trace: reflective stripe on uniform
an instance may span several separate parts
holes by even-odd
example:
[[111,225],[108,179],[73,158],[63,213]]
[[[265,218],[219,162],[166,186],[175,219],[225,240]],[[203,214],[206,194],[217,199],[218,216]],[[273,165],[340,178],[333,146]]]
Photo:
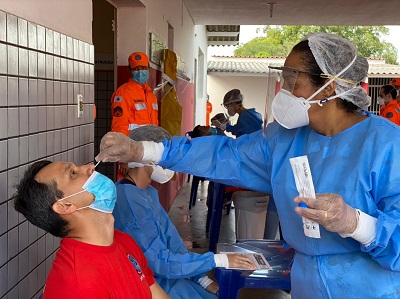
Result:
[[138,111],[145,110],[147,110],[147,107],[145,103],[136,103],[135,105],[135,109]]
[[158,104],[157,103],[153,103],[152,106],[153,110],[157,110],[158,112]]
[[131,131],[142,126],[146,126],[151,124],[144,124],[140,125],[136,124],[129,124],[128,129],[130,131]]

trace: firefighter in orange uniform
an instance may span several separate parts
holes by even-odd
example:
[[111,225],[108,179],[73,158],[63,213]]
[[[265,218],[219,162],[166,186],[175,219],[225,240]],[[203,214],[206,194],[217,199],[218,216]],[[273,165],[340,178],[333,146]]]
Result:
[[209,96],[207,93],[206,113],[206,126],[209,126],[210,124],[210,114],[212,111],[212,105],[209,101]]
[[396,99],[397,93],[396,88],[392,85],[385,85],[380,88],[380,90],[378,100],[378,101],[381,106],[380,110],[379,115],[385,118],[398,125],[400,125],[400,104]]
[[397,96],[396,100],[400,102],[400,78],[395,78],[390,81],[390,84],[394,86],[396,88],[397,92]]
[[[149,77],[149,60],[147,55],[142,52],[133,52],[128,59],[129,64],[128,67],[131,77],[128,82],[119,87],[113,94],[111,99],[112,119],[111,130],[115,132],[120,132],[128,136],[130,131],[139,126],[151,124],[158,125],[158,102],[150,87],[146,83]],[[129,170],[126,163],[120,163],[118,169],[118,178],[125,176],[128,170]]]

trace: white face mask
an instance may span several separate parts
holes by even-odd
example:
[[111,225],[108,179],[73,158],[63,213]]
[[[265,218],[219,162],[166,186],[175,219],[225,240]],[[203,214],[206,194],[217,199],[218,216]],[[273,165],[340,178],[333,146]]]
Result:
[[236,113],[234,109],[229,107],[227,111],[228,115],[230,116],[234,116]]
[[154,169],[150,179],[161,184],[163,184],[167,182],[173,177],[174,173],[174,171],[168,169],[164,169],[160,166],[155,166],[153,167]]
[[385,105],[384,100],[380,95],[377,99],[378,103],[380,106],[384,106]]
[[302,97],[297,97],[289,91],[282,89],[275,96],[271,106],[272,114],[273,116],[279,124],[288,129],[298,128],[309,124],[308,110],[312,104],[318,103],[321,107],[323,103],[333,99],[338,98],[350,91],[351,89],[336,95],[320,100],[311,100],[327,86],[336,79],[340,79],[339,76],[343,73],[353,64],[357,57],[357,54],[350,64],[339,73],[328,81],[310,96],[306,100]]

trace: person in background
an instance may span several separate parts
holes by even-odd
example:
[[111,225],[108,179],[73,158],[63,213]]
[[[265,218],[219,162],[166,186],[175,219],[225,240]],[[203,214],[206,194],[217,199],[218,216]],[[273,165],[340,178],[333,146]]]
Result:
[[239,89],[233,89],[225,94],[223,101],[223,105],[228,112],[228,116],[233,116],[238,113],[239,115],[236,125],[232,125],[228,123],[222,124],[216,120],[212,121],[212,124],[217,127],[224,131],[231,132],[234,136],[239,137],[245,134],[249,134],[259,130],[262,128],[262,117],[260,113],[256,112],[254,108],[246,109],[242,104],[243,100],[243,96]]
[[390,85],[392,85],[396,88],[397,92],[397,96],[396,99],[399,103],[400,101],[400,78],[395,78],[390,81]]
[[[168,295],[175,299],[186,299],[217,298],[214,294],[218,294],[218,284],[210,279],[205,273],[217,267],[240,267],[252,269],[252,264],[251,260],[239,254],[216,254],[209,252],[202,254],[193,253],[188,250],[178,232],[159,201],[158,191],[149,184],[153,181],[163,184],[171,179],[175,172],[156,166],[135,163],[127,163],[130,168],[124,179],[116,182],[117,195],[118,199],[113,212],[115,219],[115,228],[129,234],[139,245],[143,251],[158,283]],[[172,138],[167,131],[162,128],[150,125],[134,129],[129,136],[134,141],[151,141],[160,142],[164,139]]]
[[210,124],[210,115],[212,111],[212,103],[209,101],[209,99],[210,101],[208,93],[207,96],[206,101],[207,99],[206,106],[206,125],[209,126]]
[[[219,135],[225,135],[224,131],[217,127],[211,126],[205,126],[197,125],[193,130],[191,133],[190,137],[193,138],[204,136]],[[224,113],[218,113],[210,120],[213,121],[217,121],[222,124],[226,124],[229,120]]]
[[[149,60],[147,55],[142,52],[133,52],[128,58],[128,70],[131,76],[128,82],[119,87],[113,94],[111,98],[112,121],[111,126],[111,131],[116,132],[120,132],[128,136],[131,130],[139,126],[150,124],[158,125],[158,104],[157,99],[147,83],[149,76]],[[124,177],[128,170],[126,163],[118,163],[118,172],[117,179]]]
[[43,299],[67,299],[76,298],[109,299],[156,298],[161,299],[170,298],[156,282],[152,271],[148,266],[145,256],[134,240],[128,235],[114,229],[114,219],[111,213],[114,207],[117,196],[115,185],[110,179],[95,171],[93,164],[77,166],[73,163],[61,162],[40,161],[30,165],[17,187],[14,203],[15,209],[24,215],[29,222],[51,234],[62,239],[44,288]]
[[380,110],[379,115],[385,118],[398,125],[400,125],[400,103],[396,100],[397,92],[396,88],[392,85],[385,85],[380,88],[378,102],[381,106]]
[[[291,295],[292,299],[351,298],[398,298],[400,277],[400,196],[398,162],[400,158],[400,127],[366,110],[372,101],[360,84],[368,73],[368,62],[364,57],[357,55],[357,47],[348,40],[336,35],[318,32],[310,35],[295,45],[286,59],[283,67],[274,68],[281,73],[282,87],[273,99],[271,109],[275,121],[271,123],[263,130],[235,139],[222,136],[192,139],[177,137],[158,143],[135,142],[123,135],[109,132],[102,139],[97,161],[148,161],[172,170],[210,178],[216,181],[273,194],[285,241],[296,250],[291,271]],[[291,158],[307,156],[317,198],[300,197],[291,165]],[[303,226],[302,216],[318,224],[320,238],[307,237],[303,229],[315,230],[317,225]],[[209,163],[192,163],[205,160]]]

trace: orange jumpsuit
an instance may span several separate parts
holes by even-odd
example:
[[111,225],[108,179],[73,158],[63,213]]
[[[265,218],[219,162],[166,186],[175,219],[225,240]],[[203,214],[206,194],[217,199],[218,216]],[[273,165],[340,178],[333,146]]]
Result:
[[395,100],[391,101],[387,104],[386,105],[381,107],[379,115],[383,117],[398,125],[400,125],[400,103],[396,101],[398,100]]
[[206,124],[207,126],[210,125],[210,114],[212,111],[212,104],[209,102],[207,102],[206,105]]
[[151,89],[147,84],[141,85],[136,83],[131,77],[128,82],[119,87],[113,94],[111,99],[112,119],[111,130],[114,132],[120,132],[128,136],[130,131],[137,126],[151,124],[158,125],[158,103],[156,98]]

